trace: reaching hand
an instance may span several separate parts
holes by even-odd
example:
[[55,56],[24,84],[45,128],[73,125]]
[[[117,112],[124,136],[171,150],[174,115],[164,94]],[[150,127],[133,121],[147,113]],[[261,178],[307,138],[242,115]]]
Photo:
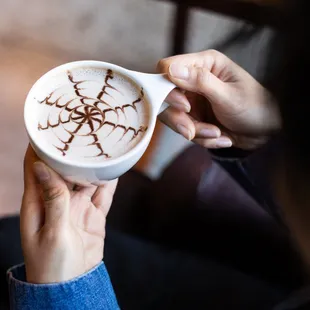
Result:
[[169,78],[183,91],[175,90],[169,94],[166,100],[172,105],[159,116],[162,121],[174,130],[190,140],[209,148],[221,148],[233,146],[245,149],[253,149],[264,143],[270,134],[281,127],[281,123],[277,105],[265,88],[261,85],[248,73],[224,55],[214,50],[208,50],[203,52],[176,56],[163,59],[158,63],[158,71],[162,73],[168,73]]
[[24,164],[24,179],[25,185],[21,213],[21,230],[22,244],[25,261],[27,281],[33,283],[49,283],[65,281],[81,275],[97,265],[102,260],[105,234],[105,223],[107,214],[111,205],[117,183],[117,179],[99,187],[94,186],[74,188],[72,184],[66,183],[59,175],[40,161],[30,146],[26,154]]

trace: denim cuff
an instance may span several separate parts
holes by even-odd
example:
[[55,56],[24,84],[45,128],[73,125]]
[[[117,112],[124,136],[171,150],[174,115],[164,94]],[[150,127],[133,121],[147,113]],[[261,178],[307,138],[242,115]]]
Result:
[[10,301],[11,309],[18,309],[28,310],[57,309],[61,310],[74,309],[90,309],[95,310],[99,309],[114,310],[119,308],[113,289],[107,270],[103,262],[86,273],[78,277],[68,281],[58,283],[42,284],[35,284],[26,282],[25,264],[23,264],[12,267],[8,270],[7,275],[9,285]]

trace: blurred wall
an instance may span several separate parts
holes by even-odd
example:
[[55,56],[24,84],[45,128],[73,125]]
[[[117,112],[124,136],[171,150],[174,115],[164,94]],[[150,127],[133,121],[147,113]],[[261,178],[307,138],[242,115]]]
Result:
[[70,58],[81,58],[103,59],[109,62],[116,62],[121,65],[141,70],[150,70],[159,57],[167,54],[167,44],[170,31],[170,20],[173,9],[171,4],[157,1],[125,0],[93,0],[89,1],[81,0],[57,0],[49,1],[31,0],[27,1],[17,0],[2,0],[0,16],[0,35],[12,43],[21,44],[30,49],[39,49],[43,53],[62,54],[67,52]]

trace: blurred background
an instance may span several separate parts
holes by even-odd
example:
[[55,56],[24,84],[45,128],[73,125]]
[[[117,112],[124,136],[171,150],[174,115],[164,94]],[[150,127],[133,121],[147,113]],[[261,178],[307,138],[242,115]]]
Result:
[[[52,1],[30,0],[2,0],[0,14],[0,104],[1,108],[0,119],[0,216],[17,213],[19,211],[22,192],[22,166],[24,153],[28,142],[23,123],[23,106],[26,95],[35,80],[52,68],[63,63],[76,60],[93,59],[111,62],[132,69],[147,72],[154,72],[157,61],[162,58],[177,53],[198,51],[213,48],[219,49],[235,60],[260,80],[264,74],[264,64],[268,43],[272,36],[272,28],[276,22],[275,14],[269,14],[276,1],[238,0],[196,1],[167,1],[143,0],[56,0]],[[188,142],[159,123],[152,142],[145,155],[135,168],[141,171],[152,180],[158,178],[167,164],[188,146]],[[266,10],[261,14],[260,9]]]

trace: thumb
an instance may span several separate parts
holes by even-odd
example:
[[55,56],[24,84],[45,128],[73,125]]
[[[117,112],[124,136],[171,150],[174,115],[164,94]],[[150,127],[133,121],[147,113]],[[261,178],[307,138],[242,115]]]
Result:
[[227,85],[212,73],[208,68],[204,67],[198,67],[195,65],[185,65],[181,63],[174,62],[169,67],[169,76],[172,82],[182,89],[193,92],[202,94],[209,100],[211,104],[216,104],[225,101],[227,94]]
[[38,181],[41,186],[43,194],[43,199],[45,211],[45,224],[52,224],[61,220],[67,220],[69,217],[69,211],[70,195],[69,191],[65,182],[58,174],[41,162],[35,162],[33,167],[35,175]]

